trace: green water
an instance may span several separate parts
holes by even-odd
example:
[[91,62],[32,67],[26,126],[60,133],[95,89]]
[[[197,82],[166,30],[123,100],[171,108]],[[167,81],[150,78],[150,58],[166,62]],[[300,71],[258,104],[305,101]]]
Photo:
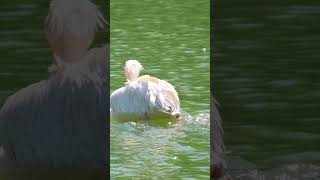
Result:
[[[214,35],[215,35],[212,82],[214,93],[221,105],[221,114],[224,122],[225,138],[226,147],[230,153],[227,158],[230,159],[228,173],[240,177],[239,169],[246,168],[243,162],[252,163],[248,168],[263,170],[274,175],[272,179],[285,172],[289,174],[289,179],[297,178],[302,179],[319,179],[320,159],[320,133],[319,104],[320,96],[319,92],[320,86],[318,79],[320,72],[318,68],[320,64],[319,44],[320,38],[319,29],[320,5],[318,1],[263,1],[245,0],[240,2],[233,0],[231,1],[218,1],[214,9],[215,15],[213,22]],[[289,165],[294,165],[293,170],[281,169]]]
[[123,69],[125,61],[129,59],[136,59],[141,62],[145,70],[142,74],[148,74],[166,80],[175,86],[179,94],[183,111],[183,121],[169,127],[159,127],[147,123],[138,125],[130,122],[124,123],[111,121],[111,179],[128,179],[128,177],[135,179],[209,179],[210,160],[209,155],[209,80],[209,67],[210,56],[209,52],[210,42],[209,43],[210,33],[209,1],[178,0],[161,0],[127,1],[111,0],[111,58],[110,62],[111,92],[118,88],[124,86],[125,80]]
[[0,80],[1,84],[0,89],[0,103],[2,104],[4,100],[8,95],[13,93],[29,84],[40,80],[46,78],[47,74],[47,67],[51,60],[44,33],[42,24],[47,12],[47,3],[39,1],[35,1],[27,3],[23,3],[16,1],[9,1],[0,7],[0,20],[1,24],[0,37],[0,52],[1,56],[0,61]]

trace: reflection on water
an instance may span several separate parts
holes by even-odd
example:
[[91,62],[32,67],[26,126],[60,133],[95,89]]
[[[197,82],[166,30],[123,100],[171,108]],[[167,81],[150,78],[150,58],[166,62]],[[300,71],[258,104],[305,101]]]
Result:
[[[316,80],[320,73],[317,67],[320,65],[319,45],[320,36],[319,32],[320,28],[318,21],[320,5],[318,1],[299,2],[295,1],[286,2],[274,1],[263,2],[246,0],[239,3],[237,1],[217,3],[216,12],[214,23],[215,45],[213,82],[215,95],[222,106],[221,113],[224,123],[226,148],[230,151],[229,158],[229,173],[239,178],[242,174],[234,169],[247,168],[251,170],[258,169],[257,174],[265,175],[265,179],[272,179],[280,175],[287,174],[287,179],[306,179],[307,175],[311,179],[318,179],[320,174],[313,174],[320,166],[319,106],[320,95],[319,91],[320,85]],[[297,168],[296,172],[291,171],[292,166]]]
[[126,122],[122,123],[116,122],[111,122],[111,179],[125,179],[129,177],[139,179],[208,179],[210,166],[209,141],[209,49],[210,28],[209,23],[209,1],[156,0],[144,1],[124,1],[112,0],[111,5],[111,58],[110,62],[111,92],[118,88],[124,86],[125,80],[123,69],[125,61],[129,59],[137,59],[146,68],[143,73],[163,79],[175,86],[181,100],[181,107],[184,112],[182,121],[169,125],[169,127],[157,126],[157,123],[151,125],[150,123],[140,124]]

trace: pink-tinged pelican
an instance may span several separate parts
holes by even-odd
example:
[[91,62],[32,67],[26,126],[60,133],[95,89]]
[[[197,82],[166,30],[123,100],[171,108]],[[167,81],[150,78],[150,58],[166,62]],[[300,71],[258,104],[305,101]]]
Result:
[[50,5],[49,13],[47,18],[46,27],[48,42],[53,52],[54,62],[49,78],[30,85],[20,90],[8,98],[0,111],[0,170],[3,163],[8,169],[10,162],[25,167],[35,167],[38,172],[41,164],[49,168],[58,167],[66,167],[70,165],[77,167],[92,167],[92,169],[102,170],[106,177],[105,166],[107,159],[106,155],[108,148],[106,136],[108,132],[106,119],[109,112],[108,106],[109,98],[107,94],[109,77],[107,71],[109,50],[108,46],[89,49],[96,32],[106,24],[97,6],[87,0],[53,0]]
[[128,60],[125,64],[124,71],[127,81],[124,86],[116,90],[111,94],[110,101],[110,108],[112,114],[130,113],[135,114],[142,114],[148,117],[148,113],[161,112],[169,114],[178,118],[180,115],[180,103],[179,99],[178,94],[173,86],[169,83],[163,80],[147,75],[141,76],[139,77],[140,72],[143,70],[143,66],[136,60]]

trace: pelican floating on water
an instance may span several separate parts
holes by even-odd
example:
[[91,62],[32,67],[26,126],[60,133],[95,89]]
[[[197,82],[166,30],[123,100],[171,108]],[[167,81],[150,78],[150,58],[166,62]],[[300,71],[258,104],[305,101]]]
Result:
[[140,72],[143,70],[143,66],[136,60],[128,60],[125,64],[124,71],[127,81],[124,86],[116,90],[111,94],[110,101],[110,108],[112,114],[130,113],[137,114],[144,114],[147,116],[148,113],[155,112],[163,112],[169,114],[178,118],[180,115],[180,103],[179,99],[178,94],[175,89],[171,84],[166,81],[147,75],[141,76],[139,77]]
[[42,165],[49,165],[49,168],[70,165],[75,167],[84,166],[103,171],[103,175],[106,176],[105,167],[107,159],[106,154],[108,147],[106,139],[108,130],[105,120],[107,118],[109,97],[106,93],[108,89],[109,77],[107,72],[109,47],[89,48],[99,27],[102,28],[105,22],[98,8],[88,0],[53,0],[51,2],[46,26],[48,42],[53,52],[54,62],[54,67],[48,79],[30,85],[20,90],[8,98],[0,111],[0,162],[0,170],[3,163],[6,167],[10,163],[29,167],[29,165],[35,166],[37,172]]

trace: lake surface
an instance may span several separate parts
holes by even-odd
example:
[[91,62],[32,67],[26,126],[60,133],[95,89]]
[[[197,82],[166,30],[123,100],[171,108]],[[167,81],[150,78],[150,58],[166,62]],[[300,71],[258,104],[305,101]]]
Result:
[[210,77],[209,73],[210,49],[209,1],[178,0],[147,0],[138,2],[111,0],[111,58],[110,62],[111,92],[123,86],[126,81],[123,71],[125,61],[129,59],[138,59],[144,67],[143,73],[166,80],[175,86],[179,94],[183,111],[183,121],[167,126],[150,125],[149,123],[137,124],[130,122],[122,123],[115,121],[111,121],[111,179],[118,179],[173,179],[209,179],[210,170],[209,131],[209,90]]
[[36,1],[25,3],[18,3],[18,1],[8,1],[6,4],[0,7],[0,21],[1,25],[0,36],[0,52],[1,56],[0,61],[0,80],[1,84],[0,89],[0,103],[2,104],[6,97],[11,94],[31,83],[36,82],[47,77],[47,67],[51,61],[51,56],[48,48],[43,29],[43,25],[44,19],[47,13],[48,5],[46,2]]
[[228,157],[229,166],[227,173],[243,179],[258,179],[263,177],[267,179],[320,179],[320,120],[319,116],[320,84],[318,80],[320,73],[318,68],[320,64],[320,44],[320,26],[318,22],[320,17],[320,3],[316,1],[291,1],[285,2],[272,0],[268,1],[251,1],[247,0],[241,1],[232,0],[230,1],[217,1],[215,9],[215,17],[213,21],[214,37],[215,35],[212,82],[215,96],[221,105],[221,114],[224,124],[226,148],[229,152]]

